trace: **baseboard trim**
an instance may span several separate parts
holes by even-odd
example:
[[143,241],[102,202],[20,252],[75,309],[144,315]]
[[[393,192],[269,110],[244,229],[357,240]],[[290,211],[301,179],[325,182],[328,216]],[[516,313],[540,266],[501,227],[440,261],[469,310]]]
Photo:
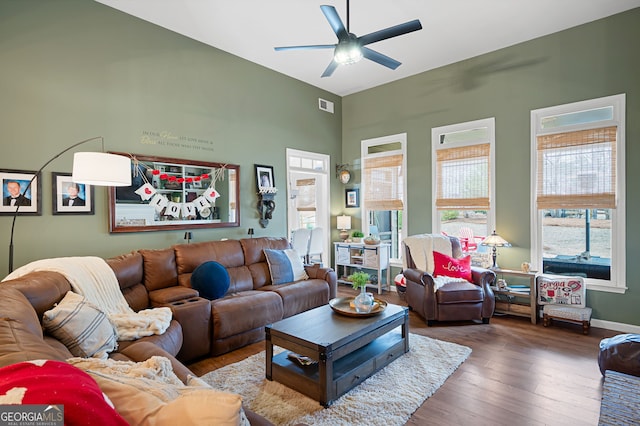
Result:
[[594,327],[607,329],[621,332],[626,333],[635,333],[640,334],[640,326],[636,325],[615,322],[603,320],[595,319],[591,319],[591,326]]

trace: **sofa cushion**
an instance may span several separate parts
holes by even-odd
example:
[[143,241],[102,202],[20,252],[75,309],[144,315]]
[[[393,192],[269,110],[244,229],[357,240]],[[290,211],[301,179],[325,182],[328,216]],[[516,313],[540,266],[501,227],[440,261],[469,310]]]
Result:
[[147,249],[138,251],[142,254],[144,269],[144,284],[148,291],[151,291],[177,285],[178,284],[175,254],[173,248],[151,250]]
[[[124,425],[128,424],[109,403],[96,381],[84,372],[64,362],[48,360],[39,360],[30,362],[23,362],[7,366],[0,369],[0,395],[3,395],[3,404],[24,404],[57,405],[62,406],[64,412],[50,411],[54,416],[53,420],[64,420],[65,425]],[[51,421],[57,424],[63,422]]]
[[263,249],[268,263],[271,276],[271,281],[274,285],[293,282],[294,281],[304,280],[308,279],[301,257],[296,250],[292,249],[279,250],[269,249]]
[[[214,340],[226,338],[258,328],[262,328],[266,325],[279,320],[283,318],[283,303],[281,297],[274,292],[268,291],[252,290],[233,294],[220,299],[211,301],[213,324],[213,336]],[[261,334],[264,335],[264,329]]]
[[472,282],[471,265],[471,257],[467,256],[460,258],[454,258],[445,254],[435,251],[433,252],[434,262],[434,277],[443,276],[455,278],[461,278]]
[[229,289],[230,283],[230,277],[228,272],[223,265],[215,261],[208,261],[198,266],[193,272],[191,276],[191,286],[200,293],[201,297],[211,300],[217,299],[223,297]]
[[82,296],[69,291],[56,307],[44,313],[43,324],[45,330],[63,343],[73,355],[81,357],[88,357],[107,358],[109,352],[113,351],[117,347],[116,338],[116,333],[105,313],[96,306],[88,301]]

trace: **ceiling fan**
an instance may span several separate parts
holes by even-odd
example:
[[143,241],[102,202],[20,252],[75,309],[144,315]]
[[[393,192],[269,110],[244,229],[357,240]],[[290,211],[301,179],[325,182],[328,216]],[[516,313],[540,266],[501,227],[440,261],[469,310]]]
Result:
[[418,19],[377,31],[358,37],[349,31],[349,0],[347,0],[347,26],[345,27],[334,6],[322,5],[320,7],[338,39],[338,44],[275,47],[275,51],[311,49],[334,49],[334,57],[322,75],[322,77],[330,77],[337,67],[341,65],[356,63],[363,57],[394,70],[402,64],[398,61],[364,46],[380,41],[412,32],[422,29],[422,25]]

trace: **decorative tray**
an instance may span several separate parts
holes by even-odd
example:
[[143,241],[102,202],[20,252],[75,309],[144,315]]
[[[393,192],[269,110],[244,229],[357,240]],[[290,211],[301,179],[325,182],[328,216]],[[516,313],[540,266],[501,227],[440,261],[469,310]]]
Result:
[[333,311],[339,314],[352,317],[370,317],[379,314],[385,310],[387,306],[387,302],[376,298],[374,298],[374,307],[369,313],[361,313],[356,311],[352,304],[355,297],[341,297],[339,298],[330,299],[329,304]]

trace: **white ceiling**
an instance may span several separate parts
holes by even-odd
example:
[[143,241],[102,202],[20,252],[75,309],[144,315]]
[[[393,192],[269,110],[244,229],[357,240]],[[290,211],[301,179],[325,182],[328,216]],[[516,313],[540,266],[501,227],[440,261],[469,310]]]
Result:
[[640,0],[384,0],[351,0],[350,5],[350,31],[358,36],[416,19],[422,21],[422,30],[369,45],[373,49],[403,63],[398,69],[392,70],[365,59],[353,65],[339,67],[330,78],[320,77],[332,58],[332,49],[274,52],[274,46],[282,46],[337,43],[337,39],[320,8],[321,4],[334,5],[346,27],[346,0],[270,0],[95,0],[111,7],[341,96],[347,95],[445,65],[588,22],[640,6]]

